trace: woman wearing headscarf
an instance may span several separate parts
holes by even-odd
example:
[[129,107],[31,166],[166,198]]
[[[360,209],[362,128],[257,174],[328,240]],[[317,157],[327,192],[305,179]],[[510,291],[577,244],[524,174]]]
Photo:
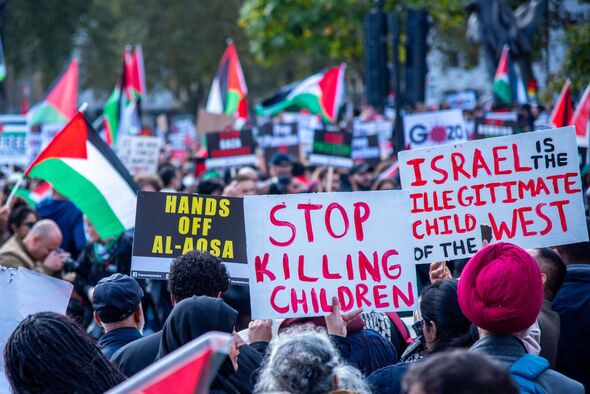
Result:
[[[224,303],[222,299],[203,296],[193,296],[179,302],[173,309],[163,328],[159,351],[157,359],[161,358],[181,347],[194,339],[211,331],[216,331],[228,333],[233,333],[238,314],[234,309]],[[212,383],[210,393],[240,393],[245,391],[240,384],[242,379],[236,378],[235,374],[238,369],[237,359],[239,352],[236,347],[236,342],[233,340],[230,353],[223,363]]]

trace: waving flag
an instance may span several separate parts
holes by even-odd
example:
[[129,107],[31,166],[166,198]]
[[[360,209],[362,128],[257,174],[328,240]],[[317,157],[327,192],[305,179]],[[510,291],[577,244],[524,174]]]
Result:
[[339,66],[333,67],[325,71],[311,76],[301,81],[296,82],[282,88],[272,97],[262,102],[256,109],[257,114],[264,116],[273,116],[290,107],[295,107],[305,109],[313,114],[320,115],[327,122],[335,122],[337,118],[344,94],[344,78],[346,66],[347,65],[343,64]]
[[29,166],[25,172],[26,176],[43,179],[51,184],[55,190],[69,199],[87,216],[103,239],[115,237],[134,226],[135,216],[137,187],[127,170],[114,153],[103,141],[87,122],[82,113],[78,112]]
[[512,104],[513,100],[511,87],[510,83],[509,72],[509,48],[506,44],[502,51],[501,56],[494,79],[493,83],[492,90],[495,96],[501,101],[506,104]]
[[66,71],[62,74],[55,84],[49,91],[45,99],[36,105],[28,112],[29,120],[29,124],[32,126],[44,124],[65,124],[76,112],[78,89],[78,62],[75,58],[70,64]]
[[211,113],[224,114],[236,117],[245,121],[248,116],[248,110],[246,98],[247,94],[247,88],[235,45],[233,41],[229,40],[225,51],[221,59],[217,73],[212,84],[207,103],[206,110]]
[[111,394],[204,394],[209,393],[209,387],[228,352],[232,338],[228,333],[210,332],[197,338],[163,358],[106,393]]
[[588,131],[590,116],[590,83],[582,95],[582,97],[577,105],[576,109],[572,118],[572,123],[575,127],[576,131],[577,144],[581,147],[589,147],[589,138]]
[[572,118],[573,114],[572,93],[571,88],[571,83],[569,79],[565,82],[558,99],[554,107],[549,119],[550,123],[557,128],[563,127],[571,125]]
[[146,94],[146,90],[142,49],[138,44],[132,54],[130,47],[126,48],[123,56],[122,71],[117,84],[108,99],[103,108],[104,126],[106,134],[106,141],[111,146],[116,145],[119,135],[130,134],[138,134],[141,128],[141,100]]

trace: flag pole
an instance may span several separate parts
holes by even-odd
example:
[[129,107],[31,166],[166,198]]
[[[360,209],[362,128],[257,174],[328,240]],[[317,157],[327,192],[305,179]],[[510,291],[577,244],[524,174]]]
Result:
[[87,102],[83,102],[79,108],[78,109],[79,112],[83,113],[87,110],[88,106],[88,103]]
[[16,182],[9,195],[3,207],[9,207],[17,191],[20,187],[24,178],[24,174],[21,174],[21,175]]

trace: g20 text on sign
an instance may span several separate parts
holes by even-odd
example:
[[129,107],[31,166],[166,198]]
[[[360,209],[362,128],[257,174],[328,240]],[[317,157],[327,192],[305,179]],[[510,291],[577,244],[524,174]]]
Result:
[[412,256],[409,220],[409,199],[407,193],[400,191],[382,191],[378,192],[333,193],[246,197],[244,201],[252,315],[252,319],[262,319],[325,315],[331,311],[331,297],[337,296],[344,311],[362,307],[366,310],[401,311],[415,309],[418,297]]
[[226,265],[233,281],[246,282],[248,276],[245,243],[243,200],[239,198],[219,197],[179,193],[138,192],[135,234],[131,269],[132,277],[150,279],[167,279],[172,258],[194,250],[206,251],[220,258]]
[[467,140],[467,134],[462,111],[457,109],[441,111],[411,114],[404,116],[404,123],[405,143],[408,148],[412,149],[459,142]]
[[471,256],[479,250],[483,240],[511,242],[525,248],[542,247],[586,241],[588,237],[586,227],[574,129],[569,127],[488,139],[400,153],[401,187],[410,193],[411,207],[411,229],[414,239],[414,257],[417,262],[423,263]]

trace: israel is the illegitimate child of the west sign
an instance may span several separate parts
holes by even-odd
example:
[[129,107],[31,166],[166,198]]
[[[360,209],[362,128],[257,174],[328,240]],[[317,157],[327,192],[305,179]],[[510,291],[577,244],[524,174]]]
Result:
[[415,272],[413,264],[409,220],[409,199],[407,193],[400,191],[373,191],[366,192],[305,194],[245,197],[244,208],[252,319],[264,319],[326,315],[330,313],[332,296],[338,296],[343,312],[362,307],[366,310],[402,311],[415,309],[418,301]]
[[505,241],[527,248],[545,247],[588,241],[574,127],[567,127],[409,151],[400,152],[400,172],[402,188],[410,193],[411,207],[411,231],[414,238],[414,258],[419,263],[453,259],[471,256],[481,248],[484,239],[490,242]]

